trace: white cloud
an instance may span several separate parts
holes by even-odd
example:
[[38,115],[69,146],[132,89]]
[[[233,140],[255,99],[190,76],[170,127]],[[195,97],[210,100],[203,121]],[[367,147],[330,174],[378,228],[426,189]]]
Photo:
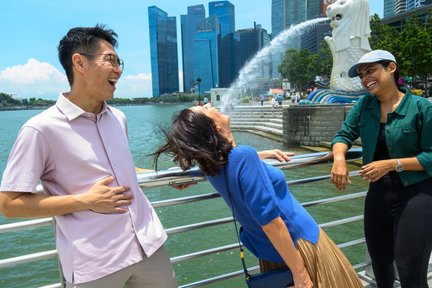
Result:
[[11,94],[15,94],[19,98],[33,98],[56,99],[60,92],[68,90],[68,83],[65,74],[62,73],[49,63],[39,61],[32,58],[27,60],[27,63],[6,68],[0,72],[0,92]]
[[[70,90],[66,75],[50,64],[45,62],[41,62],[36,59],[30,58],[25,64],[12,66],[0,71],[0,92],[9,94],[13,94],[20,98],[26,99],[31,98],[40,98],[53,100],[57,98],[60,92]],[[115,97],[124,98],[152,97],[152,84],[151,73],[138,73],[140,74],[123,75],[118,82]],[[183,90],[183,78],[182,71],[179,71],[180,92]]]
[[[129,98],[148,97],[152,97],[153,93],[152,92],[152,77],[151,73],[142,73],[134,75],[123,75],[120,79],[117,85],[117,89],[114,96],[121,98]],[[183,75],[181,69],[179,72],[179,81],[180,85],[179,90],[183,92]]]
[[123,75],[120,79],[117,85],[117,88],[115,93],[115,97],[122,98],[129,98],[148,97],[152,97],[151,73],[141,73],[133,75]]

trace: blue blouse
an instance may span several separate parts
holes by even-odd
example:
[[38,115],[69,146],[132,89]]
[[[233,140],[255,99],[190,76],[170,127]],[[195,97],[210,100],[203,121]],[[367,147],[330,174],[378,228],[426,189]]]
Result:
[[231,193],[229,197],[225,184],[225,171],[222,167],[218,175],[213,177],[207,177],[209,181],[227,203],[234,211],[234,215],[242,226],[240,230],[240,237],[243,244],[258,258],[278,263],[283,262],[283,260],[262,229],[263,226],[280,216],[286,224],[295,245],[300,238],[316,244],[319,236],[319,228],[317,224],[289,191],[283,171],[265,163],[259,159],[257,152],[250,146],[238,146],[233,148],[229,155],[227,165],[229,188]]

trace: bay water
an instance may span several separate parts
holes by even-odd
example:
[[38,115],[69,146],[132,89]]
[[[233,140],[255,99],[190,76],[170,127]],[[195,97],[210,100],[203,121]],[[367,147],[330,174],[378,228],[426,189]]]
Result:
[[[149,155],[164,141],[160,128],[169,127],[173,115],[190,104],[164,104],[162,105],[128,106],[117,107],[125,113],[128,120],[129,141],[136,167],[151,168],[152,159]],[[170,256],[174,257],[214,247],[237,243],[233,224],[227,224],[199,230],[171,235],[166,244]],[[236,250],[211,255],[174,264],[174,268],[180,285],[234,271],[241,270],[241,264]],[[232,214],[220,198],[212,200],[161,208],[156,210],[165,228],[173,227],[228,217]],[[29,287],[38,287],[59,282],[59,274],[56,260],[45,260],[38,262],[0,269],[0,287],[16,288]],[[54,237],[52,227],[39,227],[0,235],[0,259],[55,249]],[[2,176],[6,164],[8,155],[20,128],[27,119],[41,112],[40,110],[21,110],[17,111],[0,111],[0,133],[1,137],[0,154],[0,171]],[[319,224],[350,216],[361,215],[363,208],[363,200],[359,199],[328,205],[313,207],[308,210]],[[290,188],[293,193],[300,202],[304,202],[324,198],[341,195],[327,180]],[[206,181],[187,189],[180,191],[167,187],[159,187],[143,191],[151,201],[163,200],[213,192],[212,188]],[[300,147],[287,147],[280,142],[243,132],[234,132],[237,145],[246,144],[254,147],[258,150],[277,149],[299,153],[309,153]],[[363,233],[362,223],[358,222],[326,229],[326,231],[337,244],[362,237]],[[331,168],[330,164],[320,164],[315,166],[286,170],[285,174],[289,180],[328,174]],[[345,249],[344,251],[353,264],[364,261],[365,249],[364,244]],[[245,287],[242,277],[225,282],[207,286],[209,287]],[[365,190],[367,185],[359,179],[352,179],[353,183],[348,188],[346,194]],[[250,253],[246,253],[246,260],[250,266],[257,265],[256,260]],[[160,163],[160,169],[166,169],[175,165],[167,160]],[[0,224],[10,223],[23,220],[5,219],[0,216]],[[357,169],[351,166],[351,170]]]

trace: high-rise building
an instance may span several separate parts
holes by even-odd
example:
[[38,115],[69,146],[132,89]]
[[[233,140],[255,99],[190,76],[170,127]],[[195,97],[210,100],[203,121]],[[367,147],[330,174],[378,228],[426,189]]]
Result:
[[332,36],[332,29],[329,24],[331,20],[318,24],[314,27],[307,31],[309,32],[303,34],[301,38],[301,48],[307,50],[312,53],[316,53],[319,51],[320,45],[324,40],[325,35],[326,36]]
[[[240,63],[240,67],[242,67],[259,51],[270,43],[271,38],[266,29],[263,29],[261,25],[254,23],[254,28],[242,29],[237,31],[238,37],[238,48],[241,53],[239,53]],[[262,77],[269,78],[269,73],[270,69],[268,66],[268,60],[267,63],[263,63],[262,68]]]
[[386,18],[391,16],[395,14],[395,0],[384,0],[384,9],[383,18]]
[[235,46],[234,42],[235,24],[235,9],[233,4],[228,1],[213,1],[209,3],[209,17],[214,15],[217,17],[220,27],[220,38],[221,47],[219,57],[219,87],[229,87],[231,83],[235,80],[238,71],[236,65],[232,65],[236,62],[234,50]]
[[335,2],[337,0],[272,0],[272,38],[274,38],[281,32],[292,25],[298,24],[306,20],[309,20],[321,17],[326,17],[326,12],[327,6]]
[[189,92],[194,88],[193,83],[197,81],[193,71],[194,63],[195,56],[192,51],[193,40],[197,31],[198,24],[205,20],[205,9],[203,5],[195,5],[187,7],[187,15],[181,15],[181,24],[182,52],[183,74],[183,86],[185,92]]
[[426,0],[407,0],[407,2],[406,4],[407,10],[410,10],[424,6],[426,4]]
[[285,20],[285,13],[284,6],[285,0],[272,0],[271,18],[272,32],[271,34],[274,39],[277,36],[285,29],[285,24],[284,26]]
[[285,0],[285,27],[290,27],[291,25],[295,25],[300,23],[308,19],[307,17],[306,0]]
[[[272,0],[272,38],[277,37],[280,32],[290,27],[290,26],[298,24],[304,21],[326,16],[326,12],[327,6],[335,2],[335,0],[316,0],[312,1],[308,0]],[[312,52],[316,52],[319,48],[319,44],[323,39],[331,30],[328,22],[319,24],[314,28],[308,31],[307,35],[297,36],[295,40],[294,37],[288,44],[287,48],[302,49],[307,49]],[[282,60],[283,55],[273,55],[273,77],[277,78],[279,75],[277,68]]]
[[321,5],[322,1],[318,1],[314,0],[316,1],[307,1],[306,4],[306,19],[308,20],[318,18],[322,16],[321,12]]
[[394,13],[397,14],[401,13],[402,12],[406,11],[406,2],[408,1],[404,0],[396,0],[394,6],[395,8]]
[[422,7],[428,4],[432,3],[432,1],[428,0],[385,0],[384,5],[384,18],[386,18],[414,9]]
[[176,19],[175,17],[169,17],[167,13],[155,6],[148,7],[150,44],[153,97],[158,97],[163,94],[167,93],[171,93],[179,91],[178,64],[177,42]]
[[196,82],[198,78],[202,81],[193,85],[199,89],[198,93],[201,94],[213,88],[219,87],[219,64],[218,62],[220,50],[220,25],[218,19],[215,15],[212,15],[199,23],[197,27],[197,31],[193,37],[192,50],[192,54],[194,55],[193,70],[193,76]]

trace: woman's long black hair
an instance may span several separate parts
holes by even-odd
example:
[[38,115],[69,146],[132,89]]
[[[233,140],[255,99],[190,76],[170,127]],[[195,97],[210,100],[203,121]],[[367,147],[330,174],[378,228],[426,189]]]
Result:
[[227,162],[228,154],[233,147],[231,142],[230,142],[218,132],[214,121],[204,114],[188,109],[183,109],[173,121],[171,131],[163,130],[166,142],[164,145],[159,148],[152,154],[154,158],[154,165],[157,171],[158,157],[165,153],[173,157],[174,162],[178,164],[181,169],[185,170],[189,169],[197,164],[201,170],[205,175],[212,176],[217,175],[220,167]]

